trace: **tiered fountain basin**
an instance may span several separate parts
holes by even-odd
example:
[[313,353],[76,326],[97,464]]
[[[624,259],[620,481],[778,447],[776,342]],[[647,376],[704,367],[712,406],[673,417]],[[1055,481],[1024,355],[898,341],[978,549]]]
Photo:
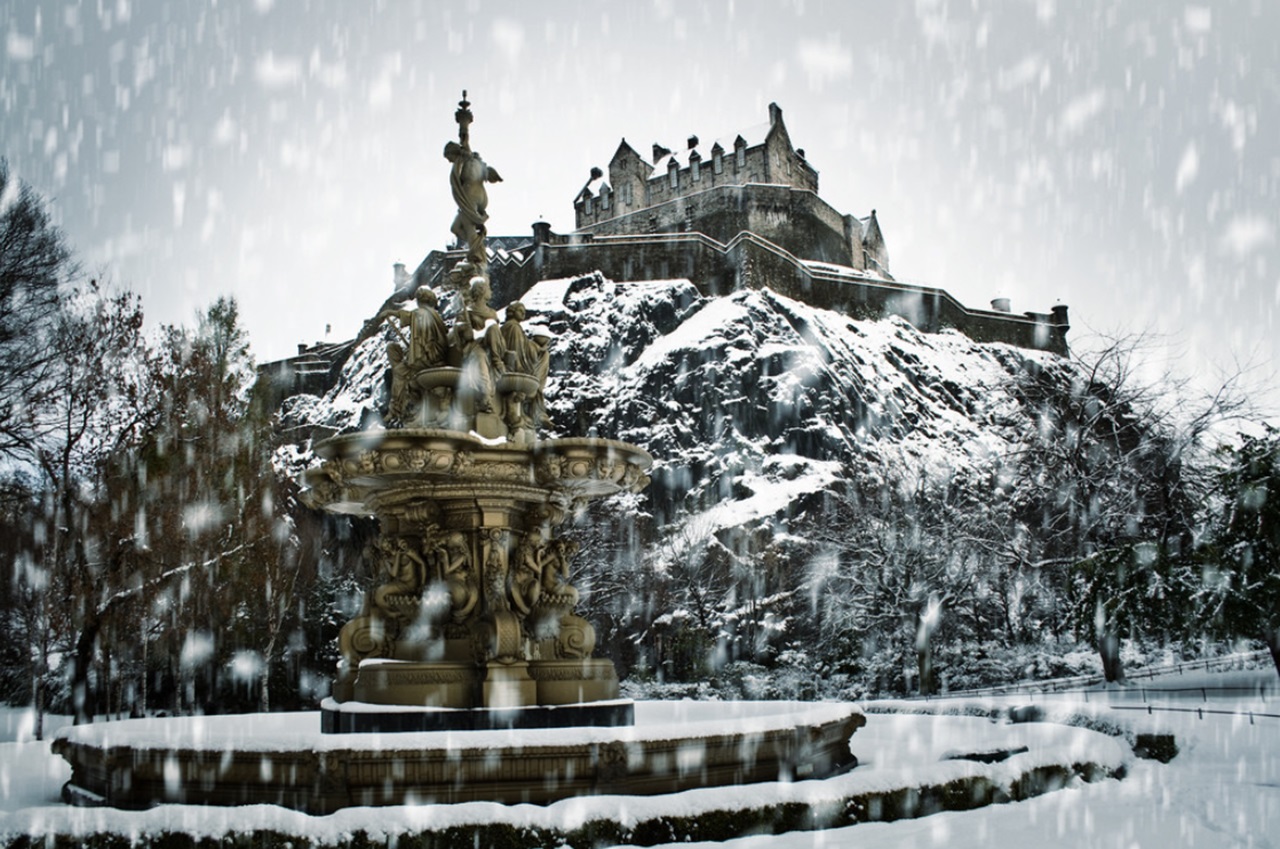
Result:
[[320,734],[313,715],[290,714],[135,720],[68,728],[52,745],[72,766],[72,777],[64,792],[67,801],[136,809],[166,803],[225,805],[268,803],[322,815],[346,807],[482,801],[544,804],[573,797],[598,794],[651,795],[748,783],[825,778],[855,766],[849,739],[867,721],[858,707],[847,704],[777,702],[637,703],[634,726],[371,734]]
[[[526,444],[486,440],[476,435],[452,430],[425,428],[369,431],[333,437],[316,444],[315,454],[326,462],[306,472],[312,505],[330,512],[379,517],[382,521],[399,518],[398,506],[440,502],[447,518],[462,512],[469,526],[478,527],[485,514],[473,512],[473,505],[484,509],[486,499],[512,500],[521,511],[537,505],[548,511],[547,519],[554,524],[564,520],[570,510],[590,500],[643,487],[653,458],[639,447],[614,440],[594,438],[553,439]],[[397,531],[397,527],[383,528],[384,533]]]

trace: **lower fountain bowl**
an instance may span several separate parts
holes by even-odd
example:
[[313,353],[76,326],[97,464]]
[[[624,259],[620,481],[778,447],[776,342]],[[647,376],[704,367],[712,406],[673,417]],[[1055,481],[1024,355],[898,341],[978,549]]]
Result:
[[64,797],[72,802],[138,809],[168,803],[227,805],[270,803],[322,815],[346,807],[482,801],[544,804],[571,797],[595,794],[650,795],[755,782],[827,777],[856,765],[848,741],[866,719],[857,707],[849,704],[782,702],[637,702],[634,726],[518,729],[367,734],[321,734],[317,714],[268,714],[137,720],[70,727],[61,731],[52,748],[73,766]]

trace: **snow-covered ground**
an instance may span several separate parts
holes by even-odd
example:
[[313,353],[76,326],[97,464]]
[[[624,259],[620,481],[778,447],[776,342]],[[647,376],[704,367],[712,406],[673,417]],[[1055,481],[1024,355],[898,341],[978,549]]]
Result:
[[[1087,694],[1060,695],[1049,698],[1020,696],[977,699],[870,703],[868,709],[936,711],[996,711],[1032,704],[1043,708],[1047,719],[1086,716],[1143,731],[1173,732],[1181,751],[1170,764],[1133,759],[1126,780],[1077,785],[1026,801],[891,823],[871,823],[826,831],[742,838],[721,843],[681,843],[680,847],[725,847],[729,849],[816,849],[820,847],[946,847],[950,849],[989,849],[993,847],[1057,847],[1068,849],[1179,849],[1186,847],[1267,849],[1280,846],[1280,719],[1257,714],[1280,714],[1280,683],[1273,669],[1252,672],[1204,673],[1156,679],[1128,689],[1094,688]],[[1205,714],[1158,710],[1160,706],[1188,710],[1205,709]],[[1115,709],[1152,705],[1152,712]],[[1155,693],[1156,688],[1182,691]]]
[[[1148,704],[1229,712],[1233,715],[1115,710],[1115,706],[1141,706],[1144,693],[1095,691],[1046,699],[1021,697],[871,703],[868,710],[999,712],[1034,702],[1048,718],[1111,724],[1132,730],[1168,730],[1175,734],[1182,752],[1169,764],[1128,758],[1126,780],[1081,784],[1027,801],[888,824],[870,823],[844,829],[744,838],[717,845],[748,849],[786,849],[856,845],[866,847],[906,846],[989,847],[993,846],[1138,847],[1280,847],[1280,719],[1258,715],[1280,713],[1275,672],[1266,670],[1251,673],[1203,674],[1142,683]],[[271,806],[225,809],[173,805],[144,812],[70,809],[56,800],[69,771],[44,743],[31,741],[29,715],[19,710],[0,711],[0,836],[100,827],[133,834],[171,829],[210,834],[256,826],[282,828],[317,840],[365,828],[372,834],[454,822],[499,821],[573,825],[596,808],[630,808],[627,816],[637,819],[664,800],[598,797],[548,806],[457,805],[447,811],[425,807],[347,809],[329,817],[311,817]],[[896,785],[902,781],[942,778],[970,763],[938,760],[946,752],[1029,742],[1043,752],[1057,745],[1070,755],[1105,756],[1110,741],[1091,732],[1036,724],[1013,726],[973,716],[916,717],[873,713],[852,743],[862,765],[839,779],[686,794],[680,804],[688,811],[703,807],[715,793],[773,801],[802,794],[812,799],[804,785],[841,783],[849,789]],[[1161,688],[1186,688],[1178,693],[1153,693]]]

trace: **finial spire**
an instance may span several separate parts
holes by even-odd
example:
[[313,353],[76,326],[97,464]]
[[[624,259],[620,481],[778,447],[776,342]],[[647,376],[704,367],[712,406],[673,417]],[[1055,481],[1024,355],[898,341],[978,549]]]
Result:
[[467,98],[467,93],[464,89],[462,93],[462,98],[459,102],[459,107],[455,114],[455,118],[459,126],[459,140],[463,148],[470,152],[469,139],[469,126],[473,121],[473,116],[469,108],[470,104]]

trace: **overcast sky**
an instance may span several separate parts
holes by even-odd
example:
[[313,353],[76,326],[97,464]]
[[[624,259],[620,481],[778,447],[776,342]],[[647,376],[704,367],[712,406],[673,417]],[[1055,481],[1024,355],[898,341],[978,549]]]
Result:
[[1017,311],[1069,304],[1073,333],[1156,331],[1185,351],[1184,372],[1245,361],[1269,370],[1277,360],[1276,320],[1280,305],[1277,186],[1280,181],[1280,3],[1040,2],[812,2],[437,2],[128,2],[124,0],[0,0],[0,149],[14,172],[43,194],[88,267],[142,293],[151,323],[185,321],[221,293],[237,296],[259,360],[288,356],[299,342],[348,339],[390,292],[393,262],[415,266],[430,249],[446,245],[453,212],[442,145],[456,135],[453,111],[464,87],[473,104],[472,144],[506,179],[490,189],[491,234],[524,234],[541,217],[561,233],[572,229],[572,200],[593,165],[606,166],[622,135],[643,153],[655,140],[675,148],[690,134],[713,139],[766,120],[769,101],[780,104],[793,141],[820,172],[820,194],[841,212],[878,213],[896,276],[947,289],[972,307],[1008,295]]

